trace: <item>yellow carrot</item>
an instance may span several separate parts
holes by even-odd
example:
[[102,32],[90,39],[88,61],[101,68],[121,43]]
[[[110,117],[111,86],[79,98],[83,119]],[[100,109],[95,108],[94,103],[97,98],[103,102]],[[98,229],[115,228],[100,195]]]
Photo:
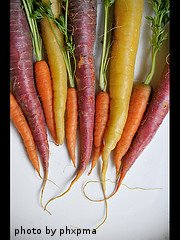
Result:
[[[51,20],[45,17],[40,22],[41,26],[42,36],[45,47],[47,53],[48,61],[51,73],[52,78],[53,90],[53,98],[54,114],[58,144],[63,144],[65,132],[65,118],[64,120],[65,113],[67,93],[67,72],[66,67],[61,49],[59,47],[59,42],[63,47],[64,42],[64,38],[62,34],[56,25],[53,20]],[[60,10],[60,5],[58,0],[51,0],[51,8],[55,18],[59,17],[61,9]],[[47,4],[50,0],[43,0],[42,2]]]
[[105,143],[102,154],[103,165],[102,168],[102,173],[101,177],[103,190],[105,193],[105,181],[106,173],[108,165],[108,158],[111,152],[115,147],[120,138],[125,124],[127,119],[130,97],[131,95],[134,77],[134,70],[135,62],[139,39],[144,0],[133,1],[135,0],[115,0],[115,22],[114,39],[111,52],[110,69],[110,74],[109,78],[110,86],[110,113],[107,128],[105,134]]

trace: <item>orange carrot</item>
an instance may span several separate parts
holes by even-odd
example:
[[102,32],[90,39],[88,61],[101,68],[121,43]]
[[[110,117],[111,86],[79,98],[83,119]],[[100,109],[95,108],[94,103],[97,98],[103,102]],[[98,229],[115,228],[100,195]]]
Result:
[[96,165],[97,161],[99,158],[101,154],[101,151],[103,147],[103,138],[106,127],[107,121],[108,121],[109,109],[110,98],[108,93],[106,92],[100,91],[97,95],[96,100],[95,113],[95,117],[94,136],[94,145],[92,161],[91,168],[88,174],[89,175],[92,171],[93,169]]
[[112,38],[111,33],[112,26],[113,20],[113,8],[112,6],[114,2],[109,0],[104,2],[104,22],[103,43],[101,57],[100,69],[99,74],[99,83],[100,91],[97,95],[96,99],[95,114],[94,132],[93,147],[92,160],[91,164],[91,168],[88,174],[89,175],[90,175],[98,160],[101,155],[101,154],[103,147],[103,139],[108,119],[110,106],[110,98],[109,94],[107,90],[108,80],[108,74],[109,56]]
[[10,117],[13,123],[19,132],[22,138],[29,158],[32,163],[33,166],[37,172],[40,177],[40,167],[38,157],[36,150],[36,146],[30,129],[25,117],[13,94],[11,92],[10,94]]
[[76,135],[78,119],[78,109],[77,96],[77,92],[76,88],[72,87],[69,87],[67,93],[66,111],[65,128],[66,141],[69,154],[71,158],[74,165],[75,166],[76,166],[75,159],[75,153],[76,139]]
[[53,94],[51,78],[49,67],[45,60],[43,60],[42,45],[42,40],[40,35],[39,32],[37,24],[36,19],[32,18],[31,15],[33,13],[34,9],[32,2],[33,1],[22,0],[22,1],[26,15],[29,25],[31,32],[33,47],[36,59],[34,63],[34,68],[35,80],[37,89],[42,105],[44,113],[47,126],[51,134],[51,135],[57,145],[57,140],[55,124],[54,116],[53,111]]
[[39,93],[40,99],[41,100],[44,112],[47,125],[53,138],[56,144],[58,142],[57,139],[55,125],[54,117],[53,112],[53,98],[52,85],[50,72],[49,68],[47,64],[44,60],[42,60],[34,62],[34,69],[36,85],[38,93]]
[[121,160],[124,155],[125,155],[129,148],[133,138],[139,126],[147,106],[151,91],[151,86],[143,83],[136,83],[133,88],[133,89],[130,101],[127,120],[121,137],[114,151],[114,158],[113,158],[116,168],[116,174],[118,177],[118,173],[121,165]]

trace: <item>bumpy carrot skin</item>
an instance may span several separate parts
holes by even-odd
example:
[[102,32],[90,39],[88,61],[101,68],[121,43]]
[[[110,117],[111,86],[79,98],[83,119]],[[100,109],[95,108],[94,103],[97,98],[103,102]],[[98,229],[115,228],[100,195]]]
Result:
[[34,62],[34,69],[36,85],[39,96],[42,103],[43,108],[47,125],[53,138],[56,144],[58,142],[57,139],[55,126],[53,110],[53,97],[52,86],[51,77],[50,73],[49,68],[45,60],[40,60],[42,61],[38,61]]
[[38,157],[36,150],[36,146],[30,129],[27,122],[25,117],[21,109],[12,93],[10,93],[10,117],[13,123],[20,134],[22,138],[29,158],[33,166],[37,172],[40,177],[40,167]]
[[143,7],[144,1],[142,0],[137,1],[131,0],[115,0],[115,20],[114,39],[113,44],[111,49],[110,72],[109,78],[110,104],[110,111],[109,118],[105,134],[104,140],[105,142],[102,154],[103,165],[102,168],[102,181],[105,186],[105,177],[108,165],[108,159],[111,152],[115,147],[120,138],[127,119],[130,98],[132,90],[134,78],[134,68],[135,62],[139,39]]
[[151,91],[151,86],[143,83],[135,83],[133,89],[130,101],[127,120],[121,137],[115,148],[113,153],[113,157],[114,163],[116,167],[117,176],[120,168],[121,162],[122,157],[125,155],[129,148],[133,138],[140,124],[148,103]]
[[75,150],[76,144],[76,136],[78,120],[78,108],[77,97],[77,93],[76,88],[73,88],[69,87],[67,93],[66,112],[65,117],[66,115],[65,126],[65,132],[67,147],[70,157],[72,160],[74,167],[76,166]]
[[120,172],[120,176],[117,184],[116,191],[118,190],[122,181],[126,175],[128,171],[143,151],[148,144],[150,143],[163,121],[169,110],[169,95],[170,73],[170,65],[166,64],[163,71],[158,87],[155,90],[146,112],[143,118],[136,134],[127,153],[126,153],[122,159],[122,164]]
[[76,73],[76,77],[78,100],[79,123],[80,133],[80,161],[78,169],[78,178],[83,174],[90,159],[92,150],[93,140],[94,119],[95,105],[95,77],[94,58],[93,53],[95,40],[96,28],[96,1],[94,0],[90,1],[86,0],[82,1],[78,0],[77,1],[69,0],[69,18],[70,26],[73,26],[73,31],[72,33],[75,46],[75,54],[77,65]]
[[[63,47],[64,40],[63,35],[57,27],[53,20],[51,20],[46,17],[44,17],[40,22],[43,40],[47,54],[48,62],[50,69],[52,81],[53,91],[53,101],[54,115],[56,130],[57,140],[57,144],[63,144],[64,140],[65,132],[65,111],[66,107],[67,89],[67,72],[63,56],[58,44],[56,36]],[[60,7],[58,11],[58,8],[59,4],[58,0],[51,0],[52,5],[51,6],[54,16],[54,17],[58,18],[60,13]],[[48,2],[47,0],[43,0],[44,4]]]
[[44,171],[46,172],[48,168],[49,156],[49,147],[47,139],[46,127],[44,115],[40,101],[37,94],[34,82],[33,67],[33,58],[32,43],[29,26],[24,12],[21,6],[21,0],[12,0],[10,3],[10,71],[12,86],[12,92],[15,97],[25,116],[32,132],[33,136],[35,142],[41,157],[43,163]]
[[99,158],[101,154],[101,152],[103,148],[103,138],[107,123],[109,114],[109,105],[110,101],[109,94],[106,92],[101,91],[101,92],[98,93],[96,97],[95,110],[95,115],[94,134],[94,144],[92,160],[90,172],[87,174],[90,174],[95,166],[96,166],[97,161]]

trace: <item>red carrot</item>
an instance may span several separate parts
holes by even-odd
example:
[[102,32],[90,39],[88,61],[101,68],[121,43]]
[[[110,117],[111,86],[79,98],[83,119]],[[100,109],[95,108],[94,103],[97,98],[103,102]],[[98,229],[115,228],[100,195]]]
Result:
[[45,120],[43,112],[40,101],[37,94],[34,82],[33,69],[33,54],[32,43],[29,26],[24,12],[21,6],[21,0],[12,0],[10,3],[10,70],[12,86],[12,91],[24,114],[26,118],[32,132],[33,136],[35,142],[41,157],[43,164],[45,174],[45,178],[47,178],[48,171],[49,149],[46,130]]
[[75,45],[75,56],[77,64],[76,73],[77,92],[78,98],[79,125],[80,131],[80,160],[77,172],[75,177],[72,181],[68,189],[62,194],[56,197],[49,200],[46,205],[51,201],[57,198],[62,196],[70,190],[73,185],[81,176],[84,172],[89,162],[91,155],[93,140],[94,119],[95,105],[95,77],[94,58],[93,53],[95,40],[96,26],[96,0],[89,1],[89,0],[80,1],[80,0],[75,1],[71,0],[69,2],[69,26],[72,26],[73,41]]

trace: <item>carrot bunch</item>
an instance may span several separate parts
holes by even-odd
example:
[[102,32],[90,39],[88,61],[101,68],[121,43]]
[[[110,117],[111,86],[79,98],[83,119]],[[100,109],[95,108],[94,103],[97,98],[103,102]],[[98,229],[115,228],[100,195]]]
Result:
[[[64,113],[64,107],[63,109],[65,121],[65,134],[67,146],[68,151],[71,158],[74,166],[76,166],[75,159],[76,136],[78,117],[77,93],[74,80],[76,64],[76,60],[74,54],[75,47],[68,29],[68,7],[69,3],[67,0],[64,7],[65,9],[64,13],[61,5],[61,14],[56,12],[59,7],[57,1],[51,1],[51,3],[47,1],[34,1],[35,10],[32,16],[37,19],[41,19],[41,25],[43,36],[44,36],[45,46],[49,49],[50,42],[48,43],[50,40],[48,35],[48,31],[52,30],[51,33],[51,37],[53,37],[56,43],[53,49],[53,54],[49,50],[49,57],[51,60],[51,53],[53,58],[58,53],[54,53],[57,48],[63,58],[67,73],[69,86],[68,87],[66,98],[66,107]],[[50,29],[46,31],[46,24]],[[63,93],[65,85],[60,91]],[[54,70],[52,65],[52,75]],[[57,97],[62,95],[57,93]],[[60,109],[60,113],[63,111]],[[47,46],[45,45],[47,41]],[[60,137],[60,131],[59,134]]]
[[58,0],[44,0],[40,1],[33,1],[33,5],[34,9],[32,16],[33,19],[40,21],[40,27],[42,34],[42,38],[45,48],[47,55],[48,64],[50,69],[52,81],[53,97],[53,107],[55,126],[56,129],[57,143],[62,145],[64,141],[65,131],[65,114],[67,94],[67,72],[66,65],[63,54],[64,37],[63,35],[54,22],[53,18],[59,18],[62,11],[62,8]]
[[[10,27],[11,39],[10,45],[11,67],[10,117],[22,137],[30,161],[41,178],[39,162],[36,147],[39,152],[43,163],[44,175],[41,196],[41,205],[45,210],[50,202],[65,195],[84,173],[92,157],[91,165],[88,175],[90,175],[100,157],[102,157],[102,166],[100,177],[104,198],[95,202],[104,201],[106,206],[105,217],[96,229],[102,225],[107,218],[107,200],[117,192],[125,176],[140,154],[151,141],[169,110],[169,91],[170,69],[169,62],[165,66],[158,87],[152,92],[151,82],[154,76],[156,65],[156,57],[166,37],[165,28],[169,21],[169,0],[161,1],[150,0],[155,14],[151,17],[145,17],[149,20],[152,32],[151,41],[151,52],[152,58],[150,70],[145,80],[141,82],[134,83],[134,70],[139,40],[144,0],[103,0],[104,17],[102,50],[99,74],[99,91],[95,97],[95,69],[94,48],[96,33],[96,24],[97,4],[96,0],[75,1],[71,0],[62,1],[56,0],[22,0],[24,11],[20,6],[21,0],[12,0],[10,5],[11,9]],[[76,159],[77,127],[79,123],[80,152],[78,166],[75,176],[66,191],[52,198],[43,206],[42,202],[45,186],[48,179],[49,159],[49,148],[46,130],[46,125],[56,145],[63,144],[65,138],[69,156],[75,168],[77,164]],[[114,191],[106,197],[106,174],[108,169],[109,157],[112,152],[114,164],[116,169],[116,182]],[[47,63],[43,57],[42,42],[44,44],[47,55]],[[37,21],[39,20],[42,38],[39,31]],[[33,49],[36,56],[33,61]]]

